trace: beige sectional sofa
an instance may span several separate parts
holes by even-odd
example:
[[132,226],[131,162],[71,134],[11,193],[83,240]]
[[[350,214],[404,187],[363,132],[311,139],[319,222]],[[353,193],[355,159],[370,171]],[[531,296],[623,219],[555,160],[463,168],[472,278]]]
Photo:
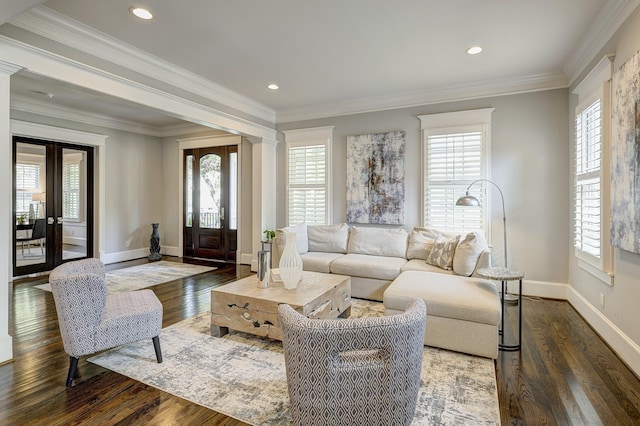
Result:
[[273,251],[275,268],[283,249],[285,232],[295,232],[297,245],[305,270],[351,276],[351,289],[353,297],[382,301],[389,316],[404,311],[409,300],[414,297],[423,298],[427,307],[427,324],[423,341],[427,345],[495,359],[498,354],[498,342],[501,307],[496,285],[490,281],[474,278],[477,269],[490,266],[490,254],[484,237],[478,233],[459,235],[426,228],[415,228],[409,233],[403,229],[338,225],[325,226],[299,225],[277,230]]
[[[347,275],[351,277],[353,297],[382,301],[384,291],[394,279],[404,271],[422,271],[465,276],[475,276],[476,269],[490,266],[490,253],[484,237],[476,232],[463,235],[426,228],[414,228],[410,233],[403,229],[378,227],[350,226],[343,224],[332,225],[297,225],[277,230],[273,251],[273,265],[276,269],[284,246],[284,232],[295,232],[297,248],[301,255],[304,270]],[[450,246],[456,240],[452,258],[447,260],[446,251],[448,242]],[[439,247],[444,245],[441,250],[433,250],[434,244]]]

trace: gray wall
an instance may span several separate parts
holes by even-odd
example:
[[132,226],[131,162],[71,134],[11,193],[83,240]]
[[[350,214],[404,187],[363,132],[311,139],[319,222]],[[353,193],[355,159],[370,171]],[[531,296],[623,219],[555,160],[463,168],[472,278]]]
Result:
[[[352,135],[401,130],[406,131],[405,194],[405,228],[409,230],[414,226],[420,226],[420,180],[421,176],[420,123],[417,115],[493,107],[491,152],[492,166],[492,178],[504,192],[507,215],[509,265],[522,270],[528,280],[568,283],[568,258],[566,243],[569,239],[569,183],[567,179],[570,164],[569,141],[568,90],[561,89],[541,92],[418,107],[280,124],[276,127],[279,131],[322,126],[334,126],[332,154],[333,179],[332,214],[334,224],[346,220],[346,137]],[[494,194],[492,228],[494,264],[503,264],[502,229],[502,217],[498,194]],[[278,227],[285,226],[284,160],[285,144],[278,144],[278,177],[277,221]]]
[[[577,261],[573,254],[573,249],[570,244],[569,248],[570,264],[570,285],[578,296],[584,299],[589,309],[597,313],[595,317],[604,324],[595,326],[596,330],[606,337],[610,334],[612,326],[616,327],[636,344],[640,346],[640,310],[637,306],[640,299],[640,255],[617,249],[614,250],[614,269],[615,277],[613,286],[608,285],[597,279],[578,266]],[[636,9],[620,29],[592,61],[592,67],[606,54],[612,53],[616,55],[614,63],[614,72],[629,59],[636,52],[640,49],[640,9]],[[569,121],[571,125],[571,138],[574,139],[574,130],[571,122],[577,102],[577,96],[573,95],[569,107]],[[600,307],[600,294],[605,296],[605,307]],[[572,91],[582,79],[578,79],[572,86]],[[636,352],[635,356],[640,360],[640,355]],[[612,140],[612,144],[617,142]]]

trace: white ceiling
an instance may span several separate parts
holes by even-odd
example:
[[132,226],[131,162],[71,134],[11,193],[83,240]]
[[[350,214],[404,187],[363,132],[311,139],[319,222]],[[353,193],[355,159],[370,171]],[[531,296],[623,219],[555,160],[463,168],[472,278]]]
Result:
[[[44,6],[207,79],[274,110],[277,117],[294,117],[297,111],[305,111],[306,117],[393,107],[459,98],[475,93],[485,95],[567,86],[582,70],[588,49],[614,20],[616,11],[638,0],[334,0],[314,1],[292,0],[242,0],[224,1],[202,0],[147,0],[134,4],[146,6],[154,15],[153,21],[142,21],[129,14],[131,0],[48,0]],[[476,56],[466,55],[465,48],[480,44],[486,51]],[[272,82],[279,84],[281,90],[271,91],[265,86]],[[150,125],[155,119],[146,117]]]

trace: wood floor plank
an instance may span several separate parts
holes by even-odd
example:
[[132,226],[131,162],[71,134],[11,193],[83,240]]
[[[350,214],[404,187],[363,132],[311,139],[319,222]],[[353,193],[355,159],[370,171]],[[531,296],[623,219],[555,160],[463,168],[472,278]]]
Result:
[[[33,287],[47,281],[46,275],[14,282],[11,310],[10,332],[13,336],[15,362],[0,366],[0,425],[221,425],[238,426],[244,423],[110,371],[81,359],[79,364],[80,376],[69,390],[64,386],[69,362],[60,339],[54,302],[51,293]],[[622,362],[566,301],[525,299],[523,303],[523,325],[522,350],[517,352],[501,352],[495,364],[502,425],[640,425],[640,381]],[[157,285],[151,288],[163,304],[163,328],[210,309],[210,289],[251,274],[247,266],[216,264],[218,270]],[[508,306],[505,327],[507,343],[513,342],[517,332],[517,306]],[[107,271],[147,263],[146,259],[107,265]],[[171,257],[164,260],[182,261]]]

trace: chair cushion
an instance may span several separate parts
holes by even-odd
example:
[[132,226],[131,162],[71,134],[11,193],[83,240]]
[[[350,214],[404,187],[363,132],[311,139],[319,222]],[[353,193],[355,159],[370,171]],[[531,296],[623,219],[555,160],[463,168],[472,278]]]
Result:
[[354,277],[373,278],[384,280],[391,280],[399,275],[403,265],[407,263],[407,259],[403,258],[380,256],[374,256],[358,254],[347,254],[333,261],[330,267],[332,273],[346,275]]
[[102,320],[96,328],[96,351],[143,339],[152,338],[161,334],[163,307],[152,290],[146,290],[117,293],[108,296],[106,305],[102,315]]
[[300,255],[303,263],[303,269],[306,271],[311,271],[325,273],[330,273],[330,266],[333,261],[338,258],[345,256],[341,253],[312,252],[310,252]]

